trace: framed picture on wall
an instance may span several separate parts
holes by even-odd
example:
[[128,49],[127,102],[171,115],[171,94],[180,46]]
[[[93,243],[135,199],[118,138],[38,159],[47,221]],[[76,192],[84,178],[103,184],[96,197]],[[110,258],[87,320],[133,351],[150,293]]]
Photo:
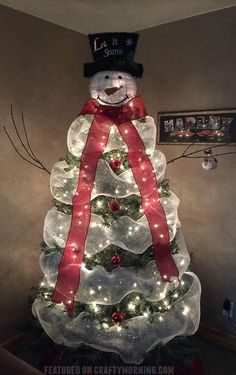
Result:
[[219,110],[205,111],[162,113],[158,113],[158,119],[157,123],[158,127],[158,142],[167,144],[180,143],[182,144],[195,143],[203,144],[208,143],[236,143],[236,109],[234,110]]

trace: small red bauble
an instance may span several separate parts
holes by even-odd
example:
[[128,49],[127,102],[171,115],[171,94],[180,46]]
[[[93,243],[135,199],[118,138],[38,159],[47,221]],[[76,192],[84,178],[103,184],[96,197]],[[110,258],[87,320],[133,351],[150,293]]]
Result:
[[120,169],[121,165],[121,161],[118,159],[113,159],[110,163],[110,165],[113,170],[117,170]]
[[115,311],[112,315],[112,321],[116,324],[121,323],[124,319],[124,314],[118,311],[116,313]]
[[116,212],[120,210],[120,205],[119,201],[115,200],[114,200],[109,203],[109,207],[110,211],[115,212]]
[[122,258],[118,255],[114,255],[113,257],[112,255],[111,262],[113,266],[114,267],[118,267],[122,264],[121,263]]

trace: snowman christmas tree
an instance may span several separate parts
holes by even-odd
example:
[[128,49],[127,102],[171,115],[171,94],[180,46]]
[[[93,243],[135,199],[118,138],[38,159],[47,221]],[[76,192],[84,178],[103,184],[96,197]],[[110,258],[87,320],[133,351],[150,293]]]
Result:
[[156,149],[156,128],[153,118],[148,116],[140,96],[136,96],[136,78],[142,76],[143,67],[133,61],[138,35],[133,33],[105,33],[88,35],[95,62],[85,64],[84,76],[91,78],[90,85],[91,98],[84,107],[80,115],[70,126],[67,140],[69,152],[66,158],[55,164],[51,174],[50,185],[55,205],[46,215],[44,227],[44,245],[40,261],[44,277],[33,305],[33,312],[49,336],[57,343],[72,347],[78,347],[84,343],[103,351],[117,352],[125,362],[138,364],[143,361],[145,353],[157,345],[163,345],[177,335],[192,335],[198,327],[200,314],[200,282],[192,272],[187,272],[190,260],[180,228],[177,212],[179,200],[169,188],[168,182],[164,177],[166,161],[162,152]]

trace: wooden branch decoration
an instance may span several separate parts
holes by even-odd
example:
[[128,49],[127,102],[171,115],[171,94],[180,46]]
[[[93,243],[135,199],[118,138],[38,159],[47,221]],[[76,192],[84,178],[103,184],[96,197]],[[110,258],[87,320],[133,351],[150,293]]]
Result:
[[16,123],[13,111],[13,107],[11,104],[11,118],[14,130],[17,138],[23,150],[28,156],[26,158],[22,153],[22,151],[19,151],[18,147],[17,147],[5,126],[3,127],[4,131],[8,138],[12,146],[16,152],[23,160],[37,168],[43,170],[49,174],[51,174],[50,172],[40,160],[36,156],[31,147],[26,127],[23,113],[22,111],[21,117],[24,134],[24,135],[26,142],[25,144]]

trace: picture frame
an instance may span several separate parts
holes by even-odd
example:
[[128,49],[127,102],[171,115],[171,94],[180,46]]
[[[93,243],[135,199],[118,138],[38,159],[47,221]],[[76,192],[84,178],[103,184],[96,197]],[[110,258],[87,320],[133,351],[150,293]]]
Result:
[[174,112],[159,112],[157,116],[158,140],[158,144],[189,144],[193,143],[200,144],[204,144],[211,143],[215,144],[225,143],[236,144],[236,109],[229,109],[227,110],[216,110],[196,111]]

